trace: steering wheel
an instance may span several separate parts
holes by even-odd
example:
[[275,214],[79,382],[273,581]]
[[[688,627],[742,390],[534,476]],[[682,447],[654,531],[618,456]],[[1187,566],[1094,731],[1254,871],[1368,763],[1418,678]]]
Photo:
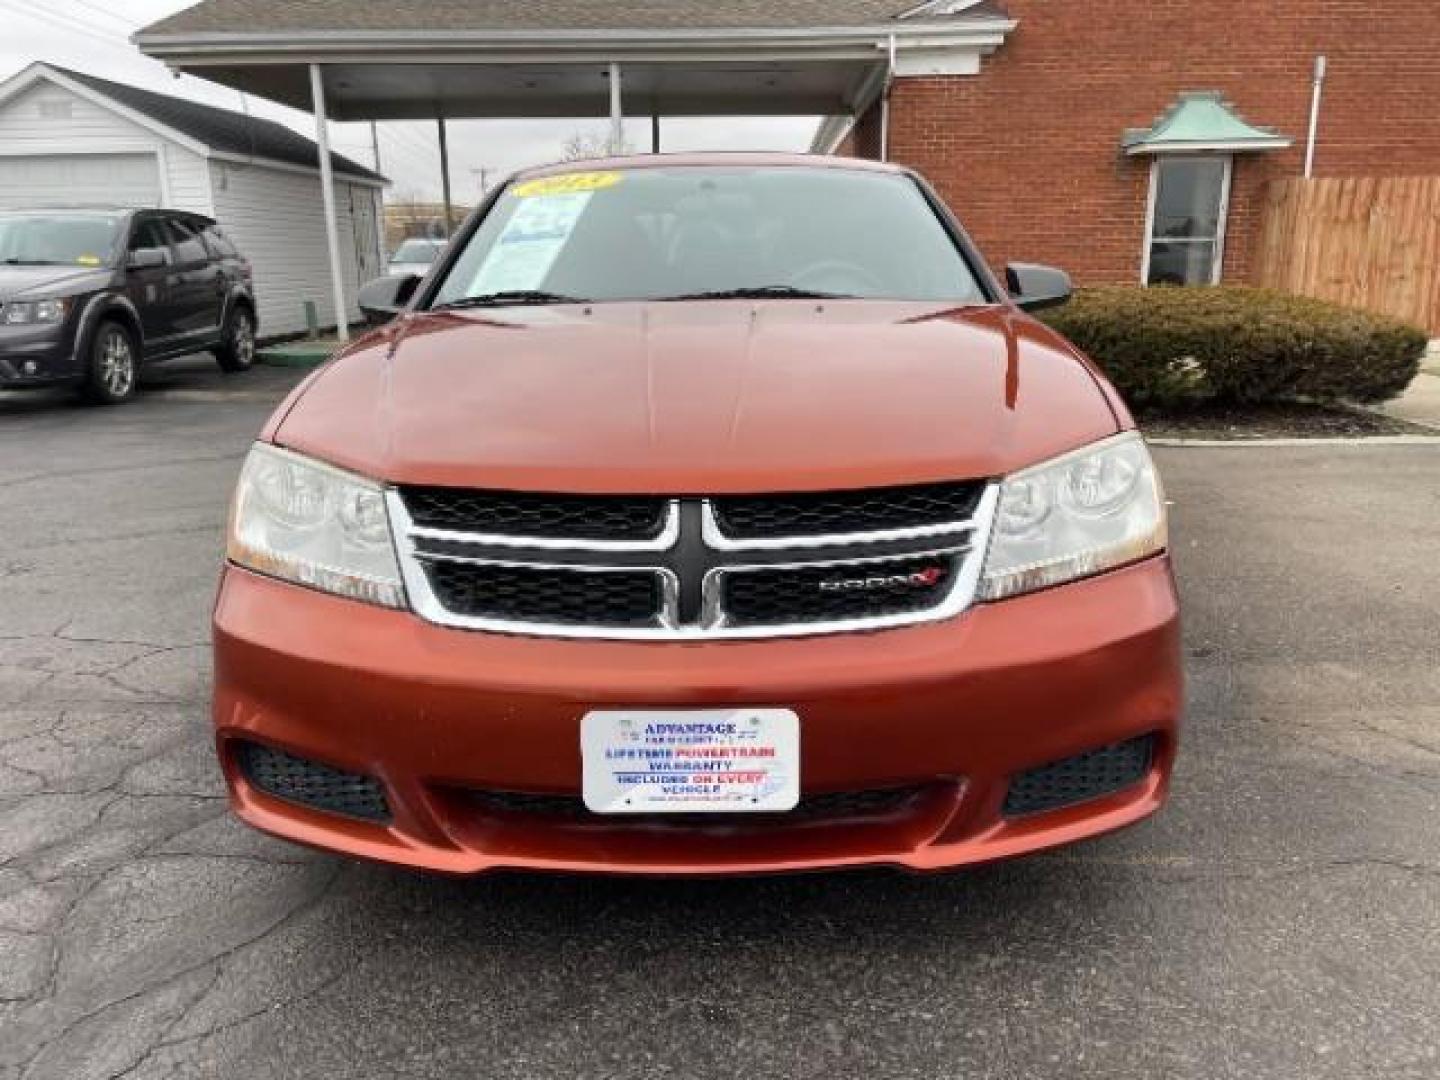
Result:
[[883,283],[873,274],[858,264],[836,259],[818,261],[803,268],[791,276],[788,284],[795,288],[827,293],[869,295],[883,294],[885,290]]

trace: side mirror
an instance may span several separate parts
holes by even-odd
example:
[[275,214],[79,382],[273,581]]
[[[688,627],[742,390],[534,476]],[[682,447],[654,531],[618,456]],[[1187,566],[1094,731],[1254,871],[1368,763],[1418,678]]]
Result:
[[168,254],[163,248],[141,248],[128,252],[126,264],[129,269],[141,269],[162,267],[168,264]]
[[377,325],[390,321],[402,311],[414,293],[421,280],[420,276],[413,274],[398,274],[381,277],[368,282],[360,288],[357,299],[361,312],[369,323]]
[[1043,265],[1023,263],[1012,263],[1006,266],[1005,274],[1007,287],[1013,300],[1024,310],[1033,311],[1065,304],[1073,294],[1073,287],[1068,274],[1059,269]]

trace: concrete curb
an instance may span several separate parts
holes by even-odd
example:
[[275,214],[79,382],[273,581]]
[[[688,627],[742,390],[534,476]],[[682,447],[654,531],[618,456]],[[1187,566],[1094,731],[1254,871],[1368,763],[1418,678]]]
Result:
[[1433,430],[1440,435],[1440,359],[1424,366],[1403,394],[1383,404],[1371,406],[1361,405],[1355,406],[1363,411]]
[[265,347],[256,355],[257,362],[270,366],[301,368],[315,367],[327,362],[339,346],[333,343],[296,342]]

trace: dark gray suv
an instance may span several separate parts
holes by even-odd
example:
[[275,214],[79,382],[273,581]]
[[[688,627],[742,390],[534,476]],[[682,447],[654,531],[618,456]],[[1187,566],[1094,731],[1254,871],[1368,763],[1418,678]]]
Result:
[[142,365],[198,351],[212,351],[224,371],[247,370],[254,361],[257,323],[250,266],[212,220],[195,214],[164,210],[63,210],[0,211],[0,390],[74,383],[88,400],[109,404],[123,401],[135,394]]

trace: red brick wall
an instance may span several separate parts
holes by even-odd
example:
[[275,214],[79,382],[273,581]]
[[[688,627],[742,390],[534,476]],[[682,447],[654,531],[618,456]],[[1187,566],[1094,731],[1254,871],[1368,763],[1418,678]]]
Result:
[[847,134],[838,153],[874,159],[880,156],[881,131],[880,110],[878,104],[859,117]]
[[[1318,176],[1440,174],[1440,0],[1005,0],[1019,26],[976,76],[898,79],[891,98],[890,157],[925,172],[955,209],[994,265],[1016,259],[1061,264],[1083,283],[1139,280],[1149,163],[1119,154],[1122,130],[1148,126],[1183,90],[1221,90],[1251,124],[1274,127],[1295,141],[1290,151],[1237,156],[1225,256],[1225,279],[1234,282],[1249,278],[1265,183],[1302,171],[1313,61],[1318,52],[1330,58],[1315,171]],[[853,150],[873,157],[875,116],[866,116]]]

